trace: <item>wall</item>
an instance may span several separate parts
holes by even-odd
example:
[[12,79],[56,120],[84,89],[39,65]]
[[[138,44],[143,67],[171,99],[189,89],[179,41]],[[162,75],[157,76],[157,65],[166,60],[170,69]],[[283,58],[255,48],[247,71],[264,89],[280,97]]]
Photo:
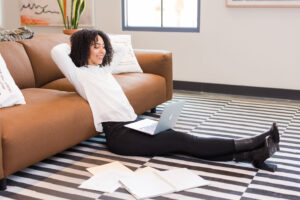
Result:
[[[201,10],[200,33],[171,33],[149,32],[133,32],[121,30],[121,0],[95,0],[95,15],[96,27],[110,33],[123,33],[132,35],[134,48],[155,49],[165,49],[173,52],[174,70],[174,80],[238,85],[290,89],[300,90],[300,8],[225,8],[225,0],[201,0]],[[4,26],[7,28],[14,28],[19,26],[18,7],[18,0],[4,1]],[[55,32],[61,32],[61,27],[31,27],[36,33]]]

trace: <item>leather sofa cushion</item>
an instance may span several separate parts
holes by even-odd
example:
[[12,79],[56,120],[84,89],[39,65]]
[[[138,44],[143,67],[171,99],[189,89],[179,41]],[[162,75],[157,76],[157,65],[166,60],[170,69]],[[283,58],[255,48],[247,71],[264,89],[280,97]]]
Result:
[[69,81],[67,78],[61,78],[56,80],[49,82],[51,83],[48,83],[41,87],[41,88],[54,89],[62,91],[76,92],[75,88],[74,87]]
[[4,166],[5,176],[28,166],[45,158],[51,156],[88,138],[96,135],[91,111],[87,102],[73,92],[67,92],[55,90],[35,88],[21,90],[26,100],[27,104],[6,108],[0,109],[0,119],[2,126],[2,148],[6,151],[3,151]]
[[166,100],[168,100],[172,99],[173,89],[173,83],[172,62],[172,53],[168,51],[160,50],[151,50],[139,49],[135,49],[134,51],[137,59],[144,73],[148,73],[155,74],[161,76],[165,78],[167,87],[166,96]]
[[54,80],[64,77],[62,73],[56,65],[52,59],[50,53],[51,49],[56,45],[62,43],[69,43],[69,36],[62,34],[40,34],[32,38],[34,39],[26,40],[17,41],[23,44],[26,51],[30,60],[36,80],[36,87],[40,87],[45,84]]
[[145,111],[153,108],[162,103],[166,101],[166,83],[165,78],[157,75],[144,73],[126,73],[124,74],[114,75],[116,79],[121,86],[125,93],[130,103],[134,109],[137,114],[141,114]]
[[8,69],[14,80],[19,88],[26,88],[35,87],[35,81],[33,72],[30,61],[23,46],[23,45],[20,44],[16,42],[0,42],[0,53],[5,61]]
[[[126,73],[122,74],[114,75],[114,76],[123,89],[129,101],[137,114],[142,114],[146,110],[150,109],[164,102],[166,98],[166,82],[164,78],[160,76],[152,74],[142,73]],[[42,88],[55,89],[66,91],[75,91],[75,89],[72,85],[66,78],[62,78],[51,82],[43,86]]]

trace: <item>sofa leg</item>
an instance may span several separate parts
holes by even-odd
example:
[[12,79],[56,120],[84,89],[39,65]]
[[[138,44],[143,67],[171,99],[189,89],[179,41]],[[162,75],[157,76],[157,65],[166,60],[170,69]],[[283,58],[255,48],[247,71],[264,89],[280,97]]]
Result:
[[7,186],[7,179],[5,178],[1,179],[0,180],[0,189],[1,191],[6,190]]
[[156,113],[156,107],[151,109],[151,113]]

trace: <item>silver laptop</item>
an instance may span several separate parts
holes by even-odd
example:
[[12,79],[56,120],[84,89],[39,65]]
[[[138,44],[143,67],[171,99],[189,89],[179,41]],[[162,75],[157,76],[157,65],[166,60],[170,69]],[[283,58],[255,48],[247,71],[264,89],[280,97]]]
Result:
[[176,101],[178,102],[173,102],[166,105],[160,118],[159,121],[157,121],[149,119],[145,119],[125,125],[125,127],[129,128],[145,133],[152,135],[154,135],[161,132],[172,128],[175,126],[176,122],[180,115],[182,109],[184,105],[185,101]]

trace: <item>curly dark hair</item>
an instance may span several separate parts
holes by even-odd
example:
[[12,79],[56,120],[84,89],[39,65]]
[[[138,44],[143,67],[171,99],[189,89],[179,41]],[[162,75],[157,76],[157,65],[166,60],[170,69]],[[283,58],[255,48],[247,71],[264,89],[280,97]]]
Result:
[[103,32],[99,30],[91,29],[83,29],[74,33],[73,33],[70,39],[71,45],[71,51],[70,55],[69,55],[76,66],[79,67],[87,65],[90,54],[90,46],[96,43],[97,41],[97,37],[98,35],[103,39],[105,46],[106,53],[100,66],[105,66],[110,64],[112,60],[113,54],[113,50],[110,41],[109,37]]

